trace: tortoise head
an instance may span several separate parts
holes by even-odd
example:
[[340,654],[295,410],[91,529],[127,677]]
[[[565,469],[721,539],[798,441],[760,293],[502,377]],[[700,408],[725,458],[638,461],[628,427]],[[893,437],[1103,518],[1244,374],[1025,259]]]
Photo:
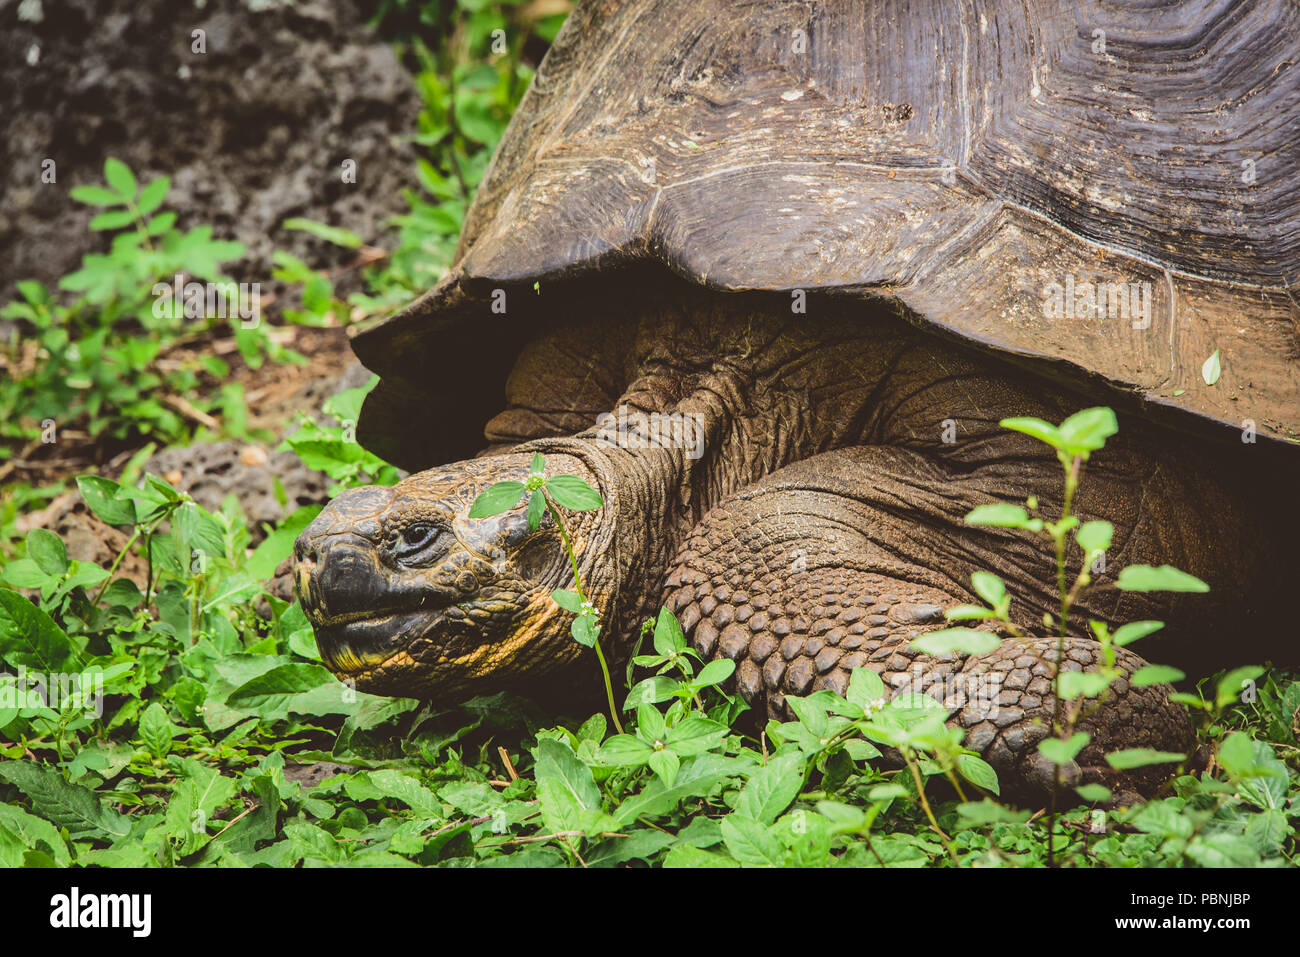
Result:
[[[446,693],[470,693],[520,677],[534,677],[575,659],[581,648],[568,634],[572,617],[552,602],[551,590],[572,585],[572,573],[558,529],[548,516],[530,532],[526,504],[489,518],[468,516],[476,497],[496,482],[527,480],[531,455],[507,454],[458,463],[418,473],[390,488],[373,486],[350,490],[336,497],[305,530],[295,543],[296,585],[326,666],[365,691],[425,697]],[[581,566],[602,520],[599,512],[572,513],[564,519]],[[548,459],[546,471],[576,473],[595,486],[594,478],[576,457],[561,455]],[[584,586],[600,589],[584,575]]]

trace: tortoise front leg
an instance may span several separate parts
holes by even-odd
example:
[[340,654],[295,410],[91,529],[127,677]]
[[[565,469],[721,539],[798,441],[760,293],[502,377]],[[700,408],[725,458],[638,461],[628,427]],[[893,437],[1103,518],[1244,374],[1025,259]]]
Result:
[[[954,722],[967,731],[966,743],[996,767],[1007,789],[1040,792],[1051,785],[1055,770],[1036,750],[1049,731],[1054,703],[1050,682],[1056,639],[1008,640],[989,655],[930,657],[909,648],[915,637],[944,626],[944,608],[978,600],[968,589],[970,572],[983,568],[1000,573],[1017,598],[1021,620],[1034,621],[1053,606],[1050,582],[1038,588],[1031,578],[1051,579],[1047,558],[1009,546],[1011,555],[996,552],[1006,544],[961,523],[967,510],[990,500],[975,480],[948,474],[917,453],[885,448],[856,448],[827,453],[782,469],[721,503],[693,530],[666,582],[665,601],[702,655],[736,660],[736,689],[756,708],[775,718],[789,718],[784,695],[806,695],[825,687],[843,694],[853,668],[870,667],[894,690],[927,693],[951,707]],[[1108,751],[1139,746],[1187,753],[1194,741],[1186,711],[1170,702],[1164,687],[1134,688],[1123,678],[1113,684],[1106,706],[1079,726],[1094,737],[1066,776],[1078,782],[1098,781],[1118,790],[1151,790],[1163,777],[1160,769],[1116,775],[1103,760]],[[1086,638],[1067,639],[1067,671],[1096,665],[1098,644]],[[1127,676],[1145,662],[1121,648],[1118,662]]]

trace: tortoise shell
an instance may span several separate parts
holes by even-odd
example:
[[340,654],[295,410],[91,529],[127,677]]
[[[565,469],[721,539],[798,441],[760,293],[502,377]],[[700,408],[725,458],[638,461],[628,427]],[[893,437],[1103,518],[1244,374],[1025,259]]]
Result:
[[[501,143],[466,220],[455,263],[435,290],[353,342],[364,363],[384,377],[360,422],[364,439],[379,452],[412,467],[475,451],[481,424],[451,410],[495,410],[511,360],[494,344],[514,339],[553,281],[590,279],[619,265],[663,269],[716,289],[822,293],[895,303],[912,322],[1110,385],[1147,409],[1196,425],[1254,423],[1261,438],[1292,439],[1300,425],[1300,370],[1294,360],[1300,319],[1294,293],[1300,269],[1300,8],[1291,3],[1158,2],[1085,6],[1054,0],[984,4],[773,0],[595,0],[578,4],[548,53]],[[497,316],[488,307],[496,289],[527,303]]]

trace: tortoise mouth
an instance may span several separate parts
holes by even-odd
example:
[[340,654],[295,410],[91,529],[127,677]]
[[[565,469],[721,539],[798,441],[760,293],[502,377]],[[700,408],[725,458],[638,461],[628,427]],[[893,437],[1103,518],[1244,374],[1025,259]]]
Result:
[[407,649],[416,640],[433,632],[445,617],[440,609],[421,608],[417,610],[378,610],[345,614],[323,619],[318,616],[309,616],[314,627],[317,645],[323,662],[332,672],[343,676],[355,676],[377,669]]

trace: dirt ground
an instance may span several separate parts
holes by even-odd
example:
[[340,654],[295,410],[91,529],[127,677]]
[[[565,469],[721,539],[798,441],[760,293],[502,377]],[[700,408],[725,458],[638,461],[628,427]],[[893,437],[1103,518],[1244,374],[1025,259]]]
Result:
[[[237,281],[267,281],[272,248],[284,248],[321,269],[338,265],[352,255],[305,234],[278,228],[287,217],[301,216],[352,229],[371,242],[381,239],[385,219],[404,210],[401,188],[414,185],[414,152],[400,138],[413,132],[420,103],[411,79],[388,46],[369,33],[355,0],[134,0],[0,0],[0,168],[8,172],[0,182],[0,303],[12,296],[14,280],[32,278],[51,284],[78,265],[82,254],[106,250],[107,238],[86,229],[94,211],[68,198],[71,187],[101,181],[104,158],[114,156],[129,164],[142,180],[169,174],[174,184],[166,205],[177,212],[182,229],[210,223],[216,237],[241,241],[248,255],[227,269]],[[54,159],[56,183],[42,183],[42,161]],[[356,183],[344,183],[341,163],[356,160]],[[195,31],[202,29],[206,53],[193,53]]]

